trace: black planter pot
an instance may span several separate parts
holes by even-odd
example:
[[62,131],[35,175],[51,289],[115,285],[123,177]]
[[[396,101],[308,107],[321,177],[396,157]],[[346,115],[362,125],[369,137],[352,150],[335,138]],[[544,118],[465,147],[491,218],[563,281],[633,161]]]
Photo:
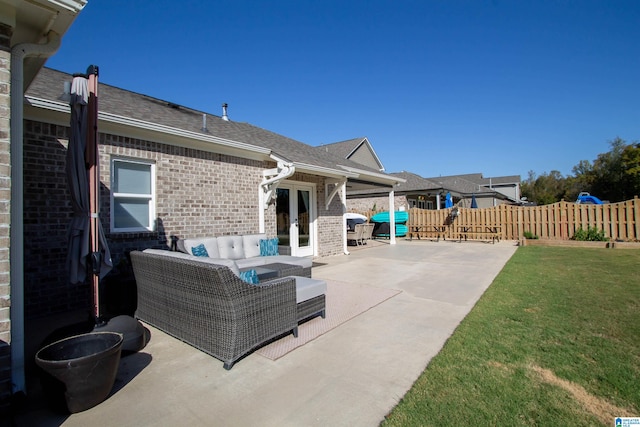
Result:
[[74,413],[86,410],[104,401],[111,391],[118,369],[123,341],[123,335],[112,332],[94,332],[66,338],[48,345],[39,350],[36,355],[36,363],[44,372],[42,379],[43,388],[51,406],[57,410],[62,410],[60,406],[64,399],[68,412]]

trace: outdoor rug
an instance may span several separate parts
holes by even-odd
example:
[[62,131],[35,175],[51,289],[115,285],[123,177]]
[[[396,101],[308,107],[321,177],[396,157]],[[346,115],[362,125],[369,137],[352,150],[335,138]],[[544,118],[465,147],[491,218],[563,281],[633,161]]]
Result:
[[319,316],[298,326],[299,337],[295,338],[290,334],[257,350],[256,353],[272,360],[276,360],[295,349],[311,341],[336,327],[398,294],[400,290],[381,288],[335,281],[327,281],[326,306],[326,319]]

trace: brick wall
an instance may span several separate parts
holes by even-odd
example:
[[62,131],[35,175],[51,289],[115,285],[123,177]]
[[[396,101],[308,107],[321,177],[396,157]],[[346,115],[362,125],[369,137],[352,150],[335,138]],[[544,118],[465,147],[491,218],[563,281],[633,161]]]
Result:
[[[115,266],[132,250],[150,248],[170,248],[171,236],[190,237],[259,233],[258,190],[263,170],[275,167],[274,163],[251,160],[119,136],[100,134],[101,188],[101,218]],[[66,185],[65,167],[69,128],[25,120],[25,310],[27,319],[90,306],[89,286],[83,285],[68,284],[65,262],[67,247],[67,229],[71,216],[70,199]],[[112,233],[110,229],[110,183],[111,161],[113,157],[153,161],[156,166],[156,232]],[[325,210],[324,181],[321,177],[296,173],[291,180],[315,183],[317,187],[319,246],[319,256],[342,254],[341,227],[342,211],[339,198],[334,199],[329,210]],[[265,230],[268,235],[275,235],[276,225],[275,208],[272,204],[265,213]]]
[[[389,199],[388,195],[383,196],[360,198],[351,198],[347,199],[347,212],[366,212],[374,210],[374,205],[376,211],[389,211]],[[407,210],[409,209],[409,205],[405,195],[394,195],[394,208],[397,212],[402,205]]]
[[11,352],[10,348],[11,338],[10,305],[10,262],[9,254],[11,194],[10,128],[10,40],[12,33],[12,27],[0,23],[0,415],[8,411],[12,391],[11,382]]

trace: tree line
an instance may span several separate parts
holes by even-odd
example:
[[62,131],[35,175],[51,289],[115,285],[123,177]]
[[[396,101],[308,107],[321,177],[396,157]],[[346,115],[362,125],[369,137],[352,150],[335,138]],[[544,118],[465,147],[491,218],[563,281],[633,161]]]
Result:
[[609,142],[610,148],[608,152],[599,154],[593,162],[582,160],[572,169],[572,175],[564,177],[556,170],[537,176],[534,171],[529,171],[527,179],[521,183],[521,194],[530,202],[540,205],[551,204],[562,200],[569,201],[575,201],[580,192],[587,192],[599,198],[613,203],[628,200],[640,194],[640,142],[627,143],[618,137]]

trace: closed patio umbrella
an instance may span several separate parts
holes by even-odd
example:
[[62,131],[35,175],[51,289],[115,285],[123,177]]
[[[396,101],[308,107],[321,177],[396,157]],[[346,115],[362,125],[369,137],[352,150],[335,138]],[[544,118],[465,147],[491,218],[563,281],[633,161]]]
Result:
[[70,104],[71,108],[70,134],[67,155],[66,171],[73,213],[68,235],[69,246],[67,260],[71,283],[84,282],[88,275],[92,285],[93,305],[93,313],[96,323],[100,322],[99,282],[112,268],[111,256],[99,218],[99,154],[97,144],[97,86],[98,68],[91,65],[87,71],[88,78],[83,75],[75,75],[72,83]]
[[477,202],[476,199],[475,194],[472,194],[471,205],[470,207],[473,208],[478,208]]

